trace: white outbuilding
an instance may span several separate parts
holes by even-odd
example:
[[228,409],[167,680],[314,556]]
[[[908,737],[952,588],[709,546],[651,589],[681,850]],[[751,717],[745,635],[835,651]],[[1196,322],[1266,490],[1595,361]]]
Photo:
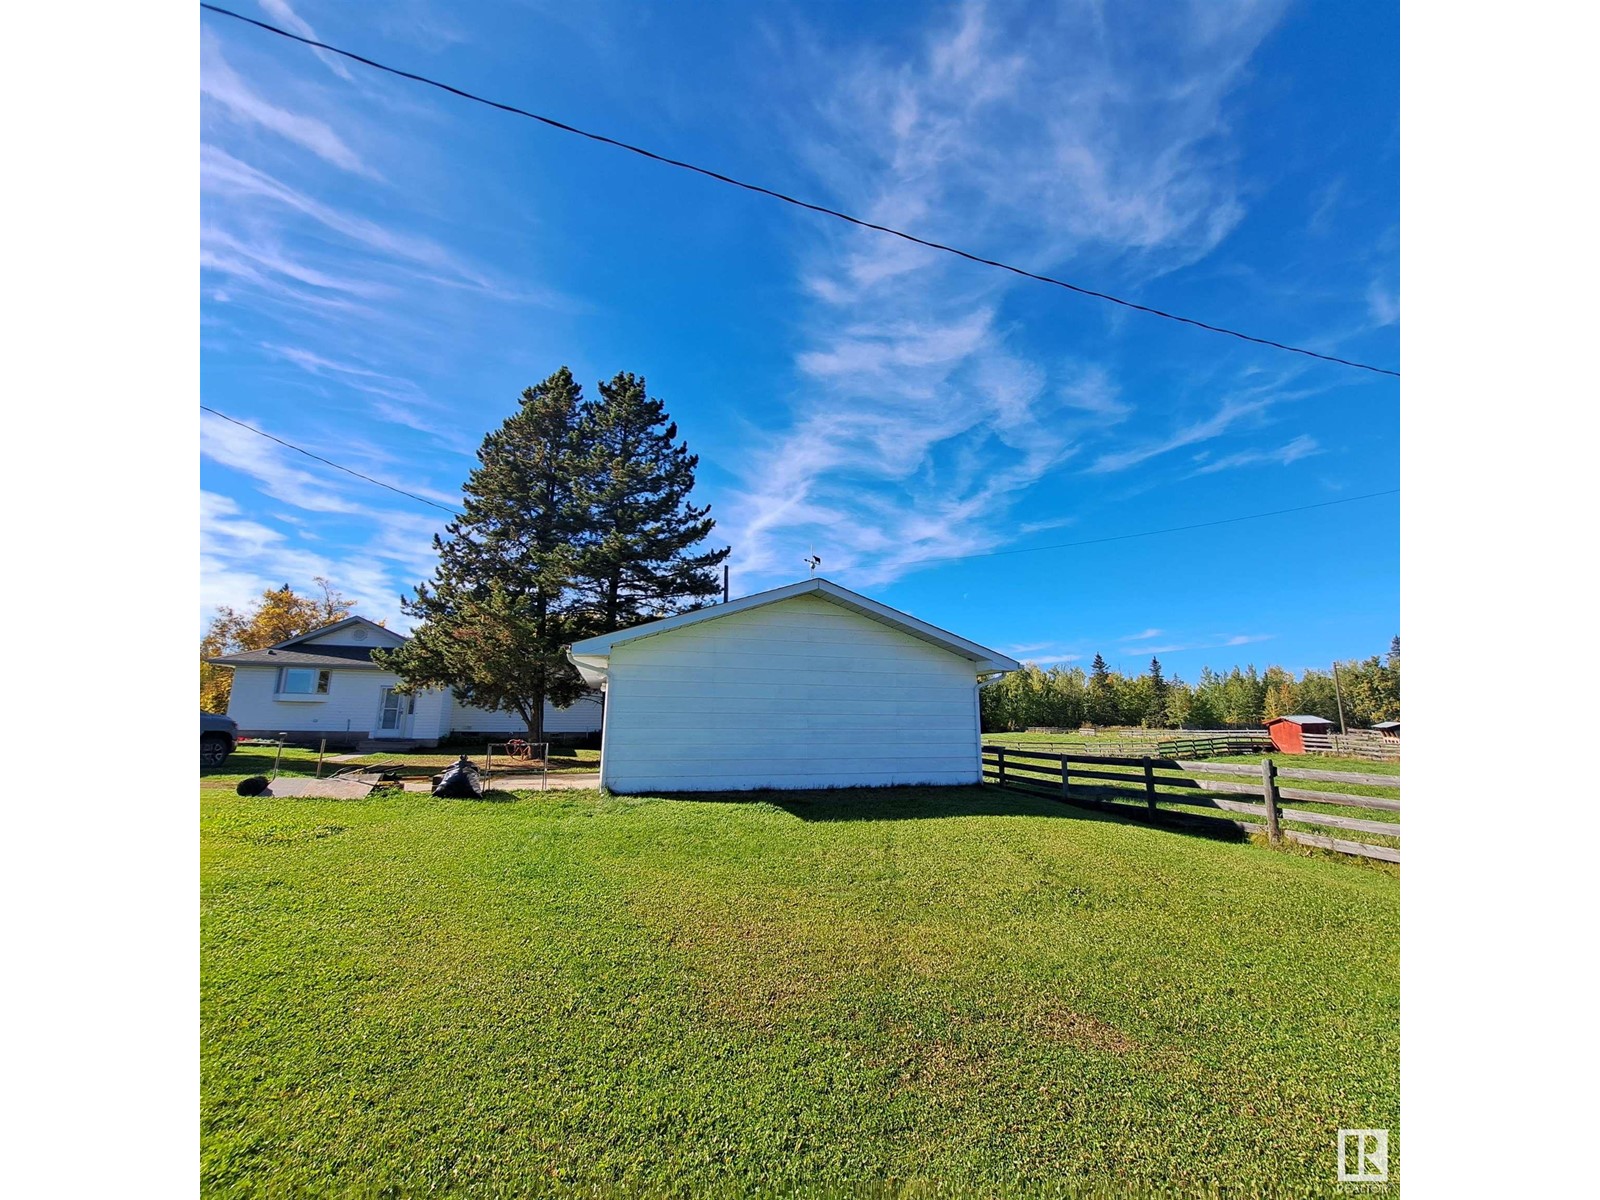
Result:
[[588,683],[605,691],[601,786],[623,794],[930,784],[970,785],[981,781],[979,687],[1021,665],[1007,657],[819,577],[578,642],[568,655]]

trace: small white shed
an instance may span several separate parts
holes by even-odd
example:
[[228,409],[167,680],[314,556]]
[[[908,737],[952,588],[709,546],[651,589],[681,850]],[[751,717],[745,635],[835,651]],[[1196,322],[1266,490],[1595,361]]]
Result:
[[979,684],[1020,667],[1020,663],[823,579],[813,579],[575,643],[568,655],[588,683],[605,691],[601,785],[623,794],[701,791],[978,783],[981,779]]

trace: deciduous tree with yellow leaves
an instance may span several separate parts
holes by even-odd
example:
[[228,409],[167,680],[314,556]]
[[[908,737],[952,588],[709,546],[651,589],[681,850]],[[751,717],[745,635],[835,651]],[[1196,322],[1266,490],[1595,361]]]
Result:
[[286,582],[280,589],[265,589],[256,605],[242,612],[229,606],[219,606],[200,647],[200,705],[202,712],[227,713],[233,671],[212,665],[208,660],[229,654],[269,647],[350,616],[355,605],[334,589],[328,580],[319,576],[312,581],[321,589],[321,596],[296,594]]

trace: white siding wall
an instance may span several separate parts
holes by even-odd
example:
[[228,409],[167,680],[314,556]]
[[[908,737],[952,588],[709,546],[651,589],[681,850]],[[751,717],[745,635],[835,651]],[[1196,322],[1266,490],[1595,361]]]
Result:
[[811,594],[617,646],[610,655],[603,768],[603,784],[623,793],[912,784],[972,784],[981,779],[975,663]]
[[[358,735],[363,738],[377,735],[383,688],[396,686],[397,677],[388,671],[331,669],[329,691],[325,696],[284,698],[276,696],[277,668],[237,667],[234,676],[228,712],[242,730],[268,735],[282,731],[299,734]],[[524,734],[527,728],[519,716],[490,712],[456,704],[447,689],[430,689],[418,693],[406,738],[434,740],[454,732]],[[545,705],[545,729],[551,733],[595,732],[601,728],[601,706],[598,700],[585,697],[566,709]]]
[[269,735],[281,731],[300,733],[355,734],[366,736],[377,726],[382,686],[393,686],[397,678],[391,673],[368,670],[331,670],[329,691],[325,696],[284,698],[276,697],[277,669],[267,667],[235,667],[228,712],[241,728]]
[[[598,697],[583,697],[567,708],[561,709],[547,702],[544,711],[544,727],[547,733],[587,733],[600,731],[602,710]],[[489,711],[455,702],[452,697],[450,722],[453,730],[518,735],[526,735],[526,724],[519,715]]]
[[441,738],[449,732],[450,698],[448,691],[438,689],[429,689],[417,693],[415,712],[410,716],[409,737],[431,741]]

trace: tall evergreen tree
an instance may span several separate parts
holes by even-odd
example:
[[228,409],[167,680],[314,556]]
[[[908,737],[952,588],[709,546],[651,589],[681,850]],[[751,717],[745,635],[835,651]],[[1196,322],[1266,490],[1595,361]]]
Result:
[[1152,657],[1148,674],[1150,698],[1148,711],[1144,715],[1144,724],[1153,727],[1165,727],[1168,719],[1167,705],[1168,689],[1158,657]]
[[1097,652],[1091,665],[1086,708],[1086,718],[1095,725],[1113,725],[1118,723],[1121,714],[1116,690],[1112,684],[1111,673],[1102,655]]
[[582,390],[565,366],[543,382],[524,391],[517,411],[485,439],[464,489],[464,514],[433,540],[439,561],[432,584],[422,583],[402,610],[419,621],[408,644],[373,657],[399,674],[405,688],[447,686],[463,704],[521,715],[532,742],[543,742],[543,704],[569,705],[584,692],[582,681],[564,655],[566,644],[602,630],[593,608],[571,584],[581,545],[591,522],[578,476],[591,453],[584,420]]
[[715,527],[707,507],[690,503],[698,460],[678,438],[678,430],[660,400],[648,396],[644,378],[621,372],[610,381],[599,383],[600,401],[585,403],[581,415],[588,449],[578,479],[578,498],[588,508],[588,528],[574,568],[581,588],[589,594],[605,630],[621,628],[696,606],[721,591],[715,569],[727,558],[730,548],[693,552]]
[[531,741],[542,742],[544,702],[568,706],[585,688],[564,651],[573,641],[697,605],[720,588],[715,572],[730,550],[693,551],[715,526],[708,509],[690,503],[698,460],[681,441],[661,402],[647,396],[644,379],[625,372],[599,385],[599,400],[588,401],[566,367],[523,393],[518,411],[486,437],[464,490],[464,514],[434,540],[439,562],[432,584],[421,584],[403,611],[420,620],[409,644],[380,656],[409,689],[447,685],[463,704],[521,715]]

